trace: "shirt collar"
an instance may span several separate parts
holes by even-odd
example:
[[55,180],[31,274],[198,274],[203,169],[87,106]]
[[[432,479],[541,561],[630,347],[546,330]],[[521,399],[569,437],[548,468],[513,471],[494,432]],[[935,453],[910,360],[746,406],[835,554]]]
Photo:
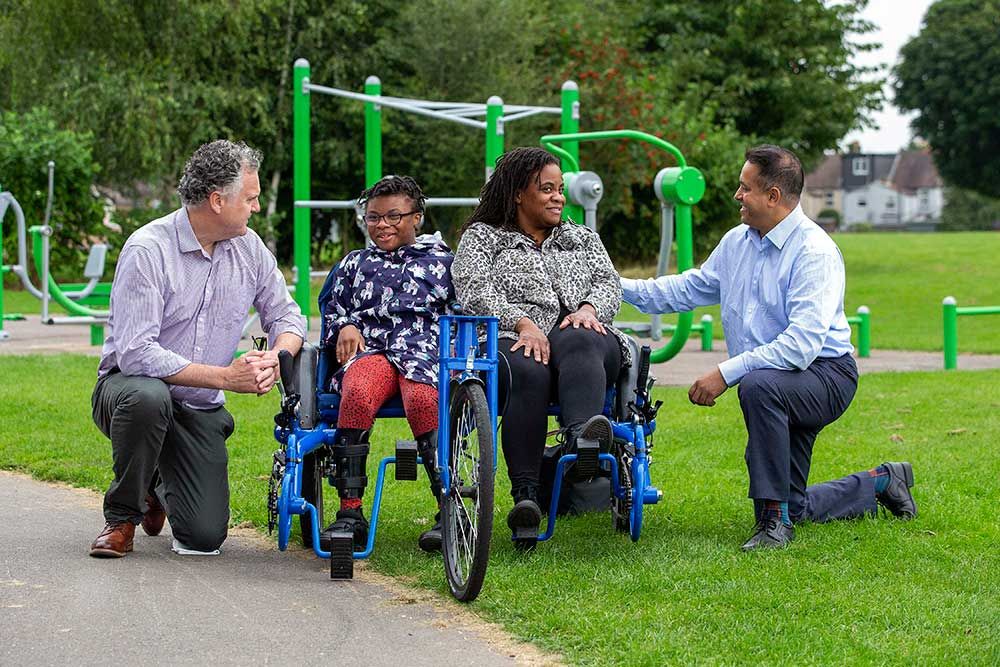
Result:
[[784,244],[806,216],[805,215],[799,203],[796,207],[761,239],[757,231],[747,226],[745,235],[752,235],[754,239],[761,243],[765,240],[769,240],[778,250],[782,249]]
[[178,240],[178,247],[181,252],[191,252],[197,250],[202,250],[202,246],[197,239],[193,230],[186,207],[181,207],[175,215],[174,222]]

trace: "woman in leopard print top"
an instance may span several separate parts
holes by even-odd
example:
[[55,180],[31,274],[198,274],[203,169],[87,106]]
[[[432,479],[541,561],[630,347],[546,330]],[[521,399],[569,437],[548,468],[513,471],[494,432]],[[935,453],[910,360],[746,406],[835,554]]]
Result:
[[[480,192],[480,205],[465,225],[451,270],[457,295],[467,313],[499,317],[501,362],[500,377],[501,402],[506,402],[501,437],[515,504],[507,519],[519,546],[531,548],[535,540],[525,536],[537,533],[541,515],[536,498],[547,427],[547,406],[553,398],[559,403],[569,445],[574,452],[577,438],[599,442],[603,452],[611,448],[611,424],[601,415],[606,389],[616,381],[622,365],[632,363],[625,336],[610,325],[622,301],[619,277],[596,232],[561,218],[565,201],[562,175],[556,157],[539,148],[517,148],[500,157],[493,175]],[[596,465],[597,451],[580,447],[579,471]]]

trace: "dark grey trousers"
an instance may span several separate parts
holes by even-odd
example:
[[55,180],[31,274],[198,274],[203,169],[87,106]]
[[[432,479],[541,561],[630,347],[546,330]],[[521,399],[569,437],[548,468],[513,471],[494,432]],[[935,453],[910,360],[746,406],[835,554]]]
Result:
[[856,364],[850,354],[836,358],[817,358],[805,371],[759,370],[746,374],[740,381],[738,393],[749,437],[745,457],[750,479],[749,497],[754,499],[755,512],[759,518],[765,500],[788,502],[790,518],[794,521],[810,520],[816,522],[857,517],[876,512],[874,479],[865,471],[835,480],[806,487],[815,438],[822,428],[838,419],[847,409],[857,389],[858,376]]
[[210,551],[218,548],[226,538],[229,516],[228,455],[225,443],[234,430],[234,421],[229,412],[221,407],[210,410],[195,410],[171,399],[167,384],[158,379],[138,376],[128,377],[116,372],[98,380],[92,396],[93,420],[112,443],[115,478],[104,497],[104,515],[108,522],[128,521],[138,524],[147,508],[146,493],[154,491],[166,509],[173,535],[186,546],[197,550]]

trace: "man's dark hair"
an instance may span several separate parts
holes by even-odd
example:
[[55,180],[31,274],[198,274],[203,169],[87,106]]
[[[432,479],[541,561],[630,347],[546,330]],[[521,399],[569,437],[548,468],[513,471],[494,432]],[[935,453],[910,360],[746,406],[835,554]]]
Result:
[[217,190],[223,191],[227,196],[235,193],[241,185],[243,171],[255,172],[259,171],[262,156],[260,152],[241,142],[236,143],[226,140],[217,140],[200,146],[186,163],[177,190],[182,203],[186,206],[196,206],[205,202],[211,193]]
[[804,182],[804,175],[801,163],[797,156],[790,151],[775,145],[765,144],[747,149],[745,156],[746,161],[757,166],[759,170],[759,183],[766,190],[778,186],[783,198],[787,198],[791,202],[797,202],[800,198]]
[[538,181],[540,171],[548,164],[559,164],[558,158],[543,149],[534,147],[518,147],[500,156],[497,160],[493,174],[480,191],[480,203],[460,231],[464,233],[472,223],[481,222],[493,227],[514,231],[518,230],[516,194],[526,189],[533,180]]
[[427,198],[423,193],[420,187],[412,177],[403,175],[386,175],[359,195],[357,205],[365,210],[370,199],[384,196],[403,195],[411,199],[419,212],[423,214],[425,210],[425,202]]

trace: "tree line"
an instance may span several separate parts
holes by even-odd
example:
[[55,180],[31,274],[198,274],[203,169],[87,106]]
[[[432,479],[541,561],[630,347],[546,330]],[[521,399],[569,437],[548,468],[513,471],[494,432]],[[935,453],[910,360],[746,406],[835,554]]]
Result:
[[[239,0],[235,2],[99,0],[0,0],[0,142],[0,185],[22,187],[29,215],[41,215],[34,195],[44,189],[45,156],[27,145],[49,135],[72,138],[74,159],[91,163],[63,177],[85,179],[126,194],[141,192],[165,211],[176,204],[173,189],[184,160],[198,144],[219,137],[242,139],[265,152],[261,176],[265,212],[255,225],[286,263],[291,253],[291,66],[298,57],[311,61],[313,82],[360,91],[367,75],[379,75],[386,95],[457,101],[481,101],[498,94],[508,103],[558,106],[560,83],[571,78],[581,87],[581,130],[630,128],[651,132],[675,144],[706,176],[709,191],[695,213],[696,251],[703,255],[738,218],[731,198],[744,150],[753,143],[774,142],[795,150],[809,167],[883,103],[879,73],[852,63],[852,55],[875,46],[864,42],[872,27],[859,17],[866,0],[829,3],[818,0],[717,0],[707,3],[558,0],[541,5],[525,0],[426,0],[415,4],[377,0]],[[606,186],[599,217],[602,236],[616,262],[649,262],[658,249],[659,223],[651,178],[670,161],[644,147],[626,144],[586,144],[580,148],[583,167],[600,173]],[[482,182],[482,134],[387,109],[383,114],[385,173],[411,173],[433,195],[476,195]],[[358,102],[325,98],[313,101],[313,197],[336,199],[355,197],[363,187],[363,115]],[[80,204],[91,193],[81,184],[61,200],[63,233],[79,238],[108,234],[92,210]],[[537,145],[539,135],[558,130],[558,121],[546,115],[508,125],[506,146]],[[331,213],[314,218],[315,262],[343,251],[324,240]],[[467,212],[434,212],[429,221],[450,238]],[[124,235],[153,212],[121,217]],[[359,244],[360,237],[347,235],[346,244]]]

